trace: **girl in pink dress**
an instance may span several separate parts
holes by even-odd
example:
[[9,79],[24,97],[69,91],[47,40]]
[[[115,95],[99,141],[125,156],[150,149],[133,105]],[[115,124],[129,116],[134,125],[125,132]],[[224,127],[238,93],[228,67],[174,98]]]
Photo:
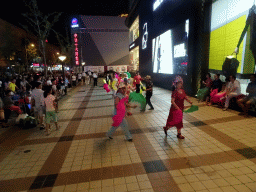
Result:
[[184,136],[181,135],[181,128],[183,128],[183,123],[182,119],[183,119],[184,100],[187,100],[192,106],[192,103],[188,98],[186,95],[184,90],[183,89],[183,83],[182,81],[178,81],[176,85],[176,89],[172,92],[172,96],[171,103],[172,104],[170,109],[169,114],[166,125],[164,128],[164,131],[167,136],[167,130],[172,127],[175,126],[177,129],[177,138],[182,139],[184,139]]

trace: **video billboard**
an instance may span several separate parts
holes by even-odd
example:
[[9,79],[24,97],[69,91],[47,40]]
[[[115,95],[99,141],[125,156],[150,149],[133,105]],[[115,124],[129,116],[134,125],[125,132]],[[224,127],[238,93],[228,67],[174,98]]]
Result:
[[173,28],[169,30],[168,30],[152,40],[152,57],[153,69],[153,73],[176,74],[180,74],[187,75],[188,53],[187,48],[188,50],[188,42],[189,24],[189,20],[186,20],[186,21]]

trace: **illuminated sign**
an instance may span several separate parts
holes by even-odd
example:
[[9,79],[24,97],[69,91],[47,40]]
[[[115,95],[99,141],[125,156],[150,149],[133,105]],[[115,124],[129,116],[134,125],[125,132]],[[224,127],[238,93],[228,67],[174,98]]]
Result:
[[135,44],[134,42],[131,46],[130,44],[130,49],[132,49],[135,45]]
[[166,0],[155,0],[154,4],[153,5],[153,11],[154,11]]
[[143,27],[143,31],[142,44],[142,49],[146,49],[147,48],[148,34],[147,23],[145,23]]
[[33,63],[33,67],[40,67],[40,64],[38,63]]
[[186,56],[185,43],[184,43],[174,46],[174,58],[181,57],[182,57]]
[[75,64],[78,65],[79,65],[79,57],[78,42],[78,34],[76,33],[74,34],[74,38],[75,52]]
[[75,18],[73,18],[71,24],[72,22],[71,26],[72,28],[76,28],[79,27],[78,20]]

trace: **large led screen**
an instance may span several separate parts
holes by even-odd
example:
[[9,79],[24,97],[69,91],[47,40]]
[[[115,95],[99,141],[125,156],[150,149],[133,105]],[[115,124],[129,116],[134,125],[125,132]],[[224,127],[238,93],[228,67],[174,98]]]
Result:
[[153,69],[153,73],[178,74],[180,74],[187,75],[188,53],[187,49],[188,45],[189,22],[189,20],[186,20],[186,21],[171,29],[163,33],[157,37],[152,40],[152,57]]

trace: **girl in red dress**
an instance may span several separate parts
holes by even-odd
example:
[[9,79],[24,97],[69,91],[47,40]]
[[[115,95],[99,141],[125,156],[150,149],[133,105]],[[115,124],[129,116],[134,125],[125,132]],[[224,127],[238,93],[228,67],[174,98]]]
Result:
[[177,129],[177,138],[182,139],[184,139],[184,136],[181,135],[181,128],[183,128],[183,123],[182,119],[183,119],[184,100],[187,100],[192,106],[192,103],[188,98],[186,95],[184,90],[183,89],[183,83],[184,82],[180,81],[176,83],[176,88],[172,93],[171,106],[169,114],[166,125],[164,128],[164,131],[167,136],[167,130],[172,127],[175,126]]

